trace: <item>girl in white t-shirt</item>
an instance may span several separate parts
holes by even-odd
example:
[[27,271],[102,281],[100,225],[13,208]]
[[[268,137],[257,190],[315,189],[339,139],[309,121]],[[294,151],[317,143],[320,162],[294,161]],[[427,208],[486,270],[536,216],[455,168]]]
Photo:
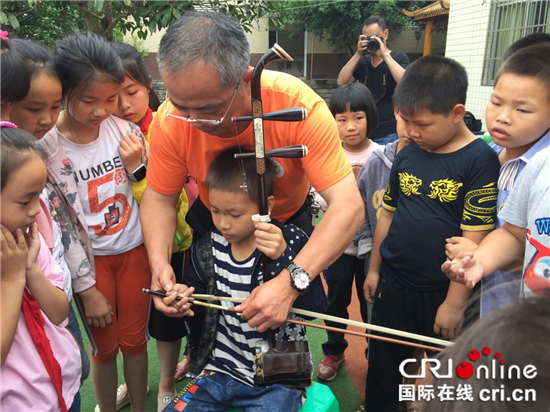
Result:
[[2,275],[0,280],[1,302],[0,334],[1,338],[0,409],[4,411],[23,411],[36,410],[52,412],[80,411],[80,398],[79,394],[81,367],[79,348],[69,331],[64,328],[62,324],[69,314],[69,301],[63,289],[63,272],[53,258],[38,231],[36,220],[41,208],[39,198],[46,181],[47,170],[41,154],[34,144],[32,135],[16,128],[8,122],[1,122],[1,218],[1,257]]
[[[98,304],[110,308],[110,314],[102,318],[87,319],[91,337],[90,343],[92,380],[100,411],[115,411],[117,376],[116,357],[119,349],[123,354],[124,372],[133,411],[144,411],[147,386],[147,347],[146,332],[150,300],[141,290],[150,286],[151,275],[140,226],[138,205],[133,196],[130,181],[139,181],[145,177],[147,149],[142,133],[129,122],[112,116],[117,104],[119,89],[125,77],[121,60],[108,42],[98,35],[89,32],[67,36],[58,42],[54,55],[55,65],[63,84],[65,109],[59,117],[56,127],[58,140],[68,157],[81,202],[93,247],[96,267],[96,288],[99,292]],[[141,142],[137,149],[128,142]]]

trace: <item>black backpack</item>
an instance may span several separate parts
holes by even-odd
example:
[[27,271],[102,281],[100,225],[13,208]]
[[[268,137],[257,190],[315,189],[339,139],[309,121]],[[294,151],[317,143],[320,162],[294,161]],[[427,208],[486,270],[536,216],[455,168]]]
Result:
[[472,113],[468,111],[467,110],[463,118],[465,123],[469,130],[473,132],[480,131],[481,131],[482,125],[482,121],[478,119],[476,119]]

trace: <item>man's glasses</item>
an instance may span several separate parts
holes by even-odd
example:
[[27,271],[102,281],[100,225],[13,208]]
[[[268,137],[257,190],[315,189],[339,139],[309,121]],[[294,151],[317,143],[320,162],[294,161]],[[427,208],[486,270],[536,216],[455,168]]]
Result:
[[[230,109],[236,95],[238,89],[240,85],[240,80],[236,86],[234,91],[229,105],[224,115],[220,120],[200,119],[192,119],[180,116],[178,116],[168,113],[167,108],[167,104],[165,104],[164,111],[165,116],[171,117],[182,120],[186,122],[193,123],[203,123],[215,125],[218,125],[222,123],[227,115]],[[168,99],[168,95],[166,91],[165,101],[169,100]]]

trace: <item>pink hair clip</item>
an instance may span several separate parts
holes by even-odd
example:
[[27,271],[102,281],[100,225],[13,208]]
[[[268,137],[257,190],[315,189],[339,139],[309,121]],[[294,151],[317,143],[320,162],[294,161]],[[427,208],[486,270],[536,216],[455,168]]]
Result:
[[0,30],[0,38],[3,40],[9,40],[8,35],[8,31]]
[[9,121],[0,121],[0,127],[8,127],[17,129],[18,128],[17,125]]

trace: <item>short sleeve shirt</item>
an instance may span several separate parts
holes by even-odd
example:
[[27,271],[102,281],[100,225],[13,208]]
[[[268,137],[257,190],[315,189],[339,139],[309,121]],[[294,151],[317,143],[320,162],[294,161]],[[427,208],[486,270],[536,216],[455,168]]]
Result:
[[[342,149],[335,121],[323,99],[301,81],[287,74],[264,69],[261,80],[262,105],[264,113],[295,107],[304,107],[308,113],[307,120],[300,122],[287,122],[267,121],[263,123],[264,133],[265,151],[291,145],[302,144],[308,146],[308,155],[301,159],[291,159],[275,158],[279,170],[274,185],[275,206],[270,216],[284,222],[301,207],[305,200],[311,183],[319,192],[340,181],[352,171],[349,162]],[[252,123],[243,133],[233,138],[223,138],[206,134],[183,121],[164,115],[164,105],[168,105],[167,109],[169,113],[178,114],[172,104],[165,102],[159,109],[153,123],[151,134],[151,147],[147,174],[148,184],[152,189],[161,194],[174,194],[180,192],[189,173],[197,178],[200,199],[209,208],[208,195],[205,182],[209,166],[216,156],[224,150],[240,146],[243,151],[254,151],[254,139]]]
[[387,236],[380,246],[380,252],[384,264],[388,271],[406,285],[416,290],[428,290],[440,287],[449,281],[440,268],[446,257],[445,252],[446,239],[455,236],[462,236],[462,230],[469,231],[491,230],[495,225],[496,217],[497,182],[500,162],[494,152],[479,138],[453,153],[430,153],[415,145],[406,146],[397,156],[391,170],[383,201],[383,207],[395,213]]
[[[393,109],[393,101],[392,97],[396,87],[397,83],[392,76],[391,72],[387,66],[383,61],[375,68],[372,64],[372,59],[370,55],[364,55],[355,68],[353,73],[353,77],[368,87],[377,103],[377,107],[379,115],[379,124],[371,133],[369,137],[372,141],[396,132],[396,121]],[[410,63],[408,56],[402,52],[393,51],[389,54],[401,67],[406,68]]]
[[527,229],[526,233],[525,252],[522,289],[525,296],[542,294],[542,289],[550,287],[550,275],[550,148],[546,148],[537,153],[527,165],[518,179],[507,201],[499,215],[504,221],[519,227]]

